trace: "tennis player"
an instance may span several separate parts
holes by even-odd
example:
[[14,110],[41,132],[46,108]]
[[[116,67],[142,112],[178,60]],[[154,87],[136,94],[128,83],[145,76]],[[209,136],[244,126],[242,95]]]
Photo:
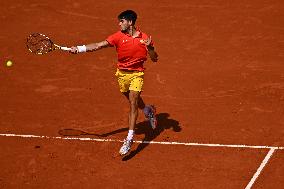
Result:
[[132,10],[126,10],[118,15],[118,22],[121,30],[111,35],[105,40],[97,43],[93,43],[86,45],[71,47],[71,53],[91,52],[108,47],[115,47],[118,55],[117,69],[116,74],[121,93],[126,96],[130,104],[129,119],[129,129],[128,134],[122,146],[119,151],[120,155],[125,155],[130,151],[133,141],[135,124],[138,116],[138,109],[143,110],[145,116],[149,121],[152,128],[155,129],[157,125],[157,120],[155,114],[157,109],[152,105],[145,105],[140,95],[143,87],[144,72],[145,68],[142,66],[147,59],[147,53],[153,62],[157,62],[158,56],[155,50],[151,37],[141,31],[135,24],[138,15]]

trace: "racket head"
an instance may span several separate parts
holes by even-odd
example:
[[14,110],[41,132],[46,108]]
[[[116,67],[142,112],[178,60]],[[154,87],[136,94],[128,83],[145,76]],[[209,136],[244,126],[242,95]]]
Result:
[[42,55],[47,53],[57,48],[58,48],[46,35],[39,33],[32,33],[32,34],[28,36],[26,43],[28,50],[33,53]]

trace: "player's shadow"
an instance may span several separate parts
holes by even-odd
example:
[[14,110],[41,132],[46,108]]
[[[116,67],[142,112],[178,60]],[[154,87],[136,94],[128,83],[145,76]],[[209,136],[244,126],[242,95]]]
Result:
[[[129,160],[135,156],[139,153],[145,148],[149,145],[149,143],[162,133],[163,131],[167,129],[171,129],[175,132],[180,132],[181,130],[181,126],[180,126],[178,121],[168,118],[171,116],[167,113],[160,113],[156,115],[156,116],[158,124],[156,129],[154,131],[151,127],[148,121],[144,121],[137,124],[136,125],[135,130],[135,134],[138,135],[144,134],[145,136],[142,142],[138,146],[135,150],[133,150],[127,155],[122,158],[123,162]],[[105,137],[123,132],[127,132],[129,128],[121,128],[107,133],[101,134],[92,133],[81,131],[83,130],[75,129],[63,129],[59,130],[58,134],[65,136],[74,136],[87,135],[91,135],[99,137]]]
[[156,115],[157,117],[158,124],[156,129],[154,130],[151,128],[148,121],[144,121],[139,123],[136,125],[135,134],[138,135],[144,134],[145,136],[142,142],[143,143],[140,143],[136,149],[132,151],[127,155],[122,158],[123,161],[126,161],[131,159],[139,153],[149,145],[149,142],[153,140],[158,136],[165,130],[167,129],[171,129],[175,132],[179,132],[181,131],[181,127],[179,124],[179,122],[173,119],[169,119],[169,116],[171,116],[167,113],[160,113]]

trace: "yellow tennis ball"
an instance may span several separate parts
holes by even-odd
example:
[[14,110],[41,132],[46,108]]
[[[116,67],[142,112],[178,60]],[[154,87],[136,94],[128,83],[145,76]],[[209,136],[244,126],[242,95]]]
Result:
[[10,60],[9,59],[6,63],[7,68],[8,67],[12,66],[13,62]]

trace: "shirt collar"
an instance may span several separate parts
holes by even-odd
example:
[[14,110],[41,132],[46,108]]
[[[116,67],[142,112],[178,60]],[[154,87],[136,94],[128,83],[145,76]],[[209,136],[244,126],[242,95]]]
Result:
[[[136,31],[139,32],[137,37],[134,38],[141,38],[142,37],[142,33],[139,26],[134,27],[136,28]],[[127,35],[127,36],[132,37],[131,35],[128,34],[128,33],[124,33],[125,35]],[[122,33],[123,33],[123,32]]]
[[142,33],[139,26],[137,26],[136,29],[136,31],[140,32],[139,33],[137,37],[140,38],[142,37]]

